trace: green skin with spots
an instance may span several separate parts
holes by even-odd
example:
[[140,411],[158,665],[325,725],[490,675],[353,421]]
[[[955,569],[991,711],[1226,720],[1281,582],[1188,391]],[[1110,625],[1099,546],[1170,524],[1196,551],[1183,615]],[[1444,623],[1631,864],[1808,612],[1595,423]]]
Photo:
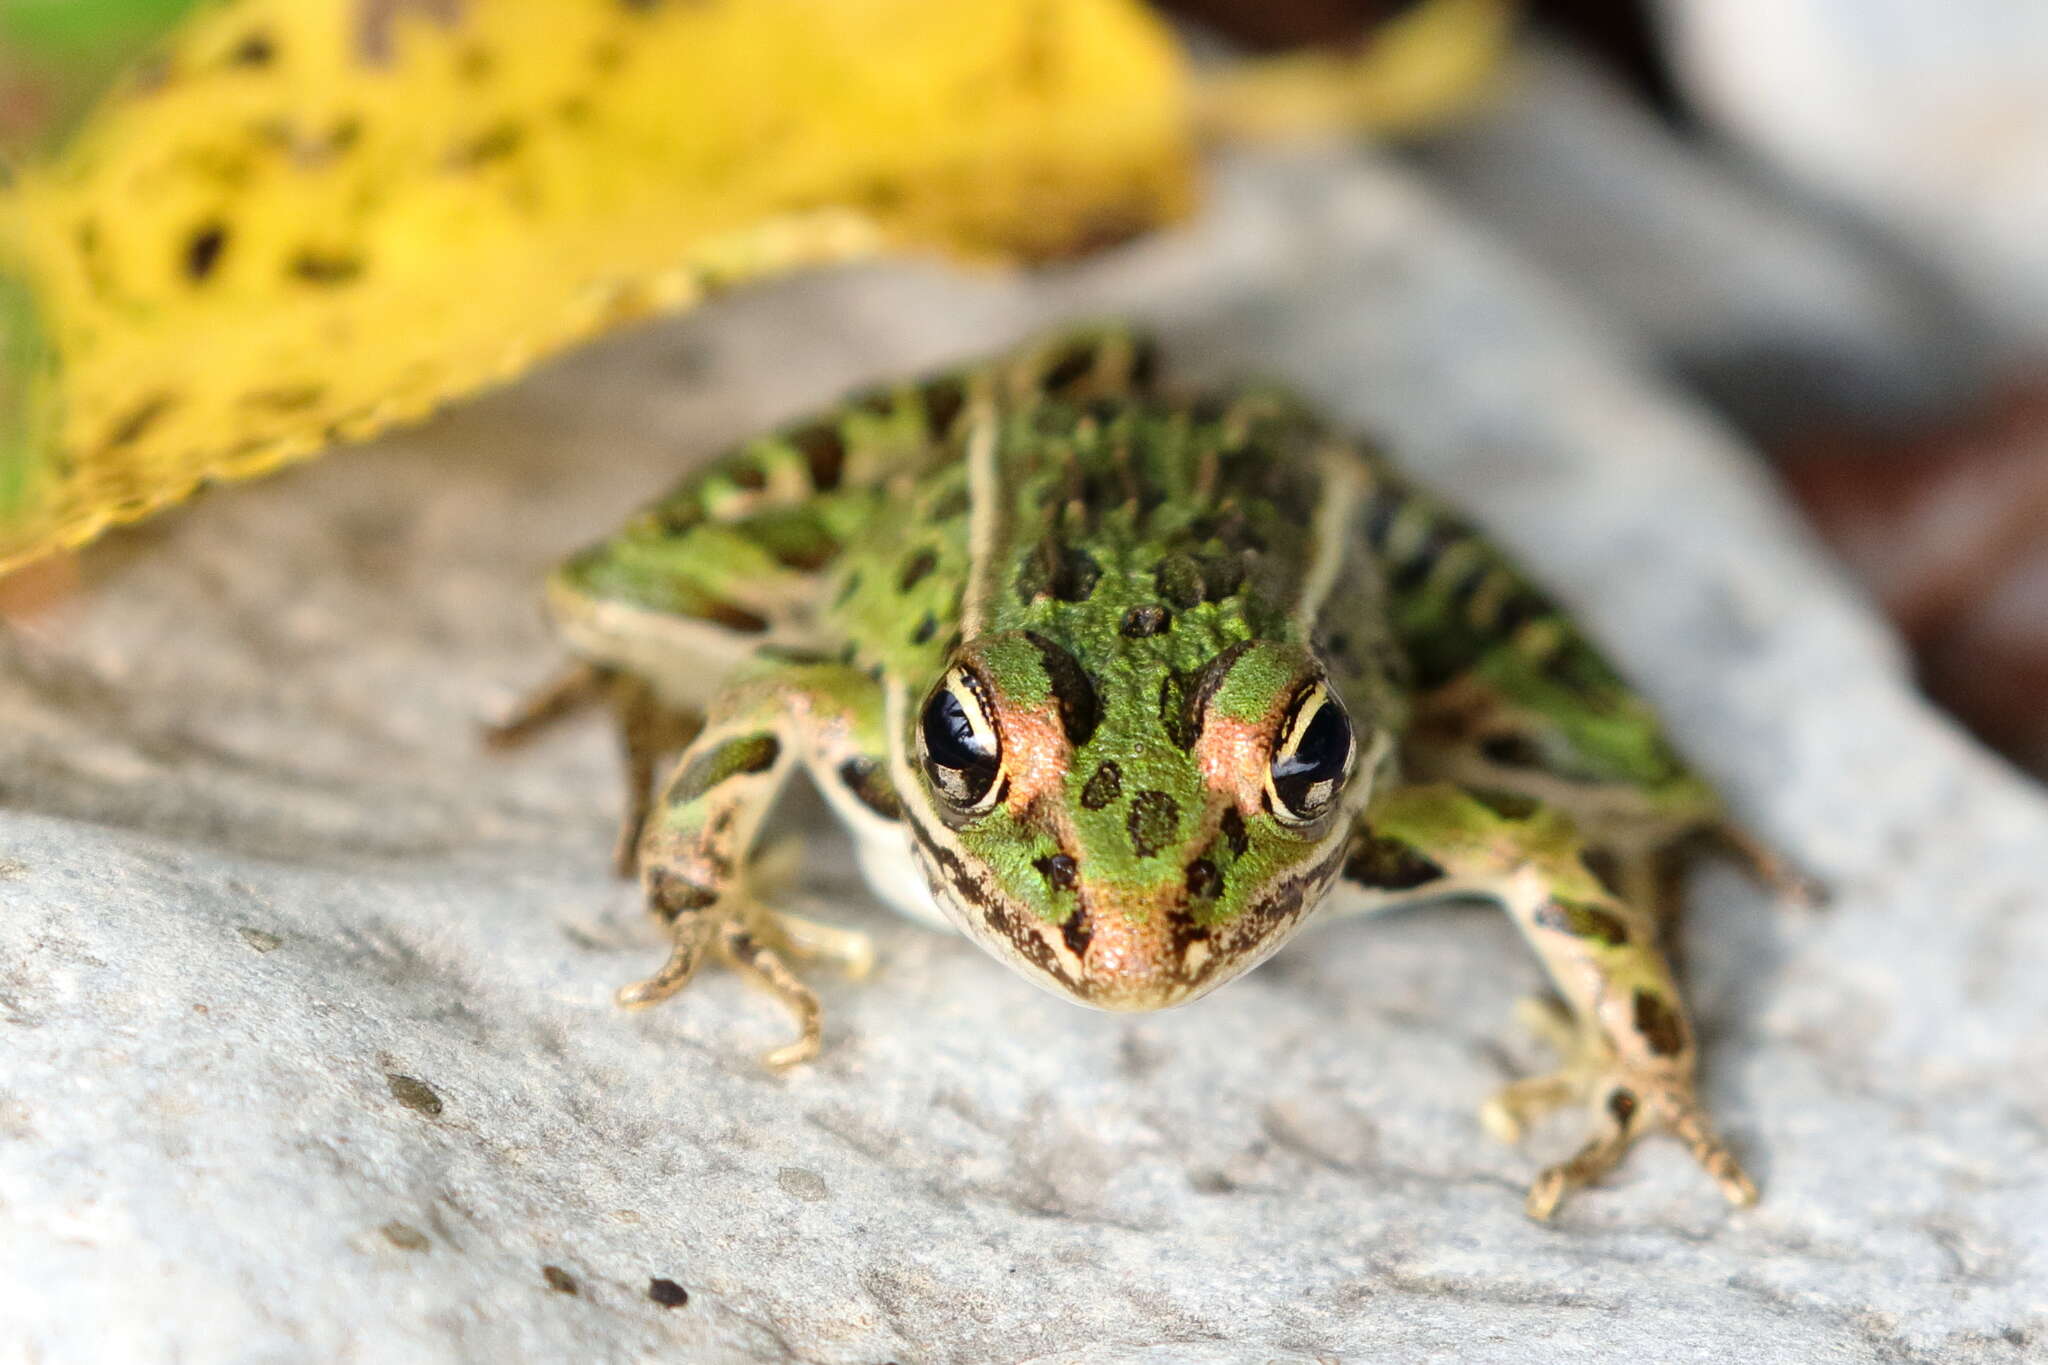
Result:
[[1546,964],[1568,1011],[1563,1071],[1509,1087],[1485,1112],[1499,1133],[1564,1101],[1586,1104],[1595,1131],[1584,1150],[1539,1177],[1529,1208],[1541,1217],[1654,1128],[1677,1133],[1737,1202],[1755,1193],[1694,1101],[1692,1037],[1658,944],[1657,888],[1678,841],[1717,822],[1716,802],[1676,757],[1651,712],[1561,614],[1476,532],[1370,452],[1329,432],[1287,396],[1254,388],[1216,397],[1169,397],[1154,389],[1149,342],[1106,328],[1059,336],[987,365],[859,395],[838,410],[743,444],[556,573],[550,598],[567,642],[603,678],[622,679],[705,722],[637,833],[641,877],[676,946],[663,975],[632,989],[630,1004],[665,997],[714,945],[784,994],[815,1041],[816,1004],[775,955],[804,937],[747,894],[746,862],[758,822],[791,771],[804,766],[849,823],[876,891],[911,914],[952,925],[1039,984],[1101,1009],[1152,1009],[1189,1001],[1258,963],[1310,919],[1455,894],[1501,902]]

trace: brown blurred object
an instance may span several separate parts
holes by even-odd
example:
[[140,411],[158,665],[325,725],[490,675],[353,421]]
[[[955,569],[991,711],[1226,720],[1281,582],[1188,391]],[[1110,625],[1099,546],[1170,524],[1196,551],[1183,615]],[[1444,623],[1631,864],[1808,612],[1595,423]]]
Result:
[[1346,45],[1366,35],[1371,29],[1417,6],[1425,0],[1159,0],[1159,8],[1202,24],[1254,51],[1272,51],[1311,45]]
[[1786,478],[1815,524],[1877,597],[1915,650],[1924,687],[1984,739],[2039,775],[2048,776],[2048,383],[2011,393],[1975,418],[1952,428],[1902,439],[1835,430],[1787,442],[1780,448]]
[[[1267,52],[1305,46],[1347,46],[1427,0],[1157,0],[1160,8],[1201,24],[1251,50]],[[1528,0],[1525,11],[1539,23],[1575,38],[1583,47],[1599,55],[1650,99],[1668,117],[1681,109],[1647,9],[1637,0]]]

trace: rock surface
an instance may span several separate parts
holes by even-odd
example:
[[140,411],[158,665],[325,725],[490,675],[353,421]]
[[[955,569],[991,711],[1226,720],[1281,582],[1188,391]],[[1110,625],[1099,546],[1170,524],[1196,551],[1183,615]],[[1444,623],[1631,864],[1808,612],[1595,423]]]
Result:
[[1938,275],[1848,216],[1786,194],[1724,145],[1682,135],[1582,53],[1536,41],[1519,50],[1492,100],[1425,142],[1420,155],[1432,178],[1457,203],[1610,317],[1629,324],[1681,375],[1764,440],[1849,417],[1863,427],[1938,419],[1982,397],[1999,344]]
[[2048,42],[2048,8],[1992,0],[1657,0],[1679,78],[1695,101],[1722,130],[1802,187],[1848,206],[1895,234],[1953,280],[2034,366],[2048,353]]
[[[211,498],[90,554],[88,591],[0,642],[0,1341],[12,1359],[773,1361],[1852,1360],[2024,1361],[2048,1353],[2048,802],[1913,698],[1894,645],[1812,550],[1744,449],[1653,381],[1628,347],[1395,170],[1331,155],[1228,165],[1203,223],[1080,269],[1026,281],[893,267],[773,287],[593,351],[419,432]],[[775,1006],[716,973],[661,1011],[621,1016],[608,993],[658,960],[656,939],[605,867],[617,776],[594,717],[507,758],[477,748],[472,718],[553,663],[532,598],[541,570],[722,443],[865,379],[998,346],[1055,316],[1134,312],[1159,321],[1184,374],[1277,373],[1391,443],[1521,550],[1613,647],[1752,826],[1834,887],[1827,911],[1780,908],[1723,866],[1696,877],[1684,946],[1715,1111],[1766,1187],[1760,1207],[1733,1213],[1671,1144],[1655,1143],[1545,1228],[1519,1212],[1525,1179],[1575,1136],[1562,1122],[1515,1151],[1485,1140],[1473,1111],[1492,1086],[1544,1060],[1508,1017],[1538,972],[1501,917],[1459,908],[1325,930],[1193,1009],[1155,1017],[1096,1016],[1045,996],[966,945],[891,919],[840,878],[841,846],[808,823],[812,870],[791,906],[872,930],[884,965],[863,985],[824,979],[826,1054],[780,1079],[754,1063],[788,1026]]]

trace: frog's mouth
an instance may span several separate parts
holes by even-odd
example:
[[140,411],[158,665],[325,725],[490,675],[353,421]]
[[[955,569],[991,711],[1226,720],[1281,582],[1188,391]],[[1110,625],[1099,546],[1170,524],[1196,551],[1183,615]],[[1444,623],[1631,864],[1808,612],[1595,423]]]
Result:
[[1189,1003],[1260,964],[1290,937],[1342,869],[1346,848],[1339,839],[1320,861],[1280,880],[1226,922],[1199,923],[1184,885],[1135,892],[1079,881],[1076,907],[1064,921],[1052,922],[1003,892],[992,876],[977,871],[915,818],[910,821],[914,854],[947,918],[963,933],[1041,987],[1091,1007],[1116,1012],[1149,1012]]

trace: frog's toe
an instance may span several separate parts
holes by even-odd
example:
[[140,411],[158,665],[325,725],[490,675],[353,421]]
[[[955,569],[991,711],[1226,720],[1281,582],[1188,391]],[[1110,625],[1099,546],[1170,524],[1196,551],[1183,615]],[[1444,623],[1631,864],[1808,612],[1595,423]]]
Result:
[[801,982],[773,947],[762,941],[748,925],[735,918],[721,929],[720,950],[729,963],[779,999],[790,1011],[799,1024],[799,1038],[764,1054],[763,1061],[771,1070],[782,1070],[816,1058],[822,1044],[822,1011],[817,995]]
[[876,955],[871,937],[866,933],[827,924],[785,911],[768,911],[777,945],[793,957],[809,961],[823,961],[836,965],[850,980],[863,980],[874,970]]
[[1758,1189],[1729,1149],[1710,1127],[1689,1084],[1666,1077],[1640,1078],[1617,1075],[1604,1078],[1591,1097],[1594,1133],[1572,1157],[1543,1171],[1531,1187],[1525,1207],[1530,1217],[1543,1222],[1551,1217],[1565,1195],[1598,1181],[1619,1164],[1635,1141],[1650,1132],[1665,1131],[1679,1138],[1733,1206],[1748,1206],[1758,1199]]
[[1563,1057],[1559,1071],[1512,1082],[1491,1098],[1481,1110],[1481,1121],[1490,1134],[1506,1142],[1516,1142],[1530,1124],[1555,1109],[1580,1102],[1587,1106],[1593,1133],[1573,1156],[1544,1170],[1532,1185],[1525,1206],[1530,1217],[1548,1221],[1567,1194],[1596,1182],[1615,1168],[1638,1139],[1653,1132],[1667,1132],[1680,1139],[1733,1205],[1746,1206],[1757,1201],[1757,1187],[1709,1123],[1687,1077],[1662,1071],[1637,1074],[1619,1063],[1600,1034],[1577,1025],[1563,1006],[1554,1000],[1533,998],[1522,1001],[1517,1012],[1523,1023],[1551,1043]]
[[1575,1100],[1580,1089],[1574,1078],[1561,1073],[1522,1079],[1503,1087],[1482,1106],[1480,1113],[1481,1122],[1489,1134],[1502,1143],[1511,1145],[1519,1142],[1526,1129],[1546,1114]]
[[1582,1030],[1563,1003],[1552,997],[1523,997],[1516,1006],[1517,1022],[1551,1046],[1563,1060],[1557,1072],[1518,1080],[1501,1088],[1480,1109],[1480,1120],[1488,1133],[1505,1144],[1518,1142],[1526,1129],[1550,1112],[1576,1102],[1586,1093],[1587,1079],[1606,1060],[1606,1050],[1599,1037]]
[[611,675],[607,671],[586,662],[578,662],[568,666],[515,701],[510,707],[479,725],[484,745],[494,749],[508,749],[524,744],[549,726],[602,697]]
[[1825,908],[1831,898],[1826,884],[1802,869],[1762,840],[1740,826],[1724,821],[1713,828],[1712,836],[1738,860],[1753,879],[1785,904],[1797,909],[1812,910]]

